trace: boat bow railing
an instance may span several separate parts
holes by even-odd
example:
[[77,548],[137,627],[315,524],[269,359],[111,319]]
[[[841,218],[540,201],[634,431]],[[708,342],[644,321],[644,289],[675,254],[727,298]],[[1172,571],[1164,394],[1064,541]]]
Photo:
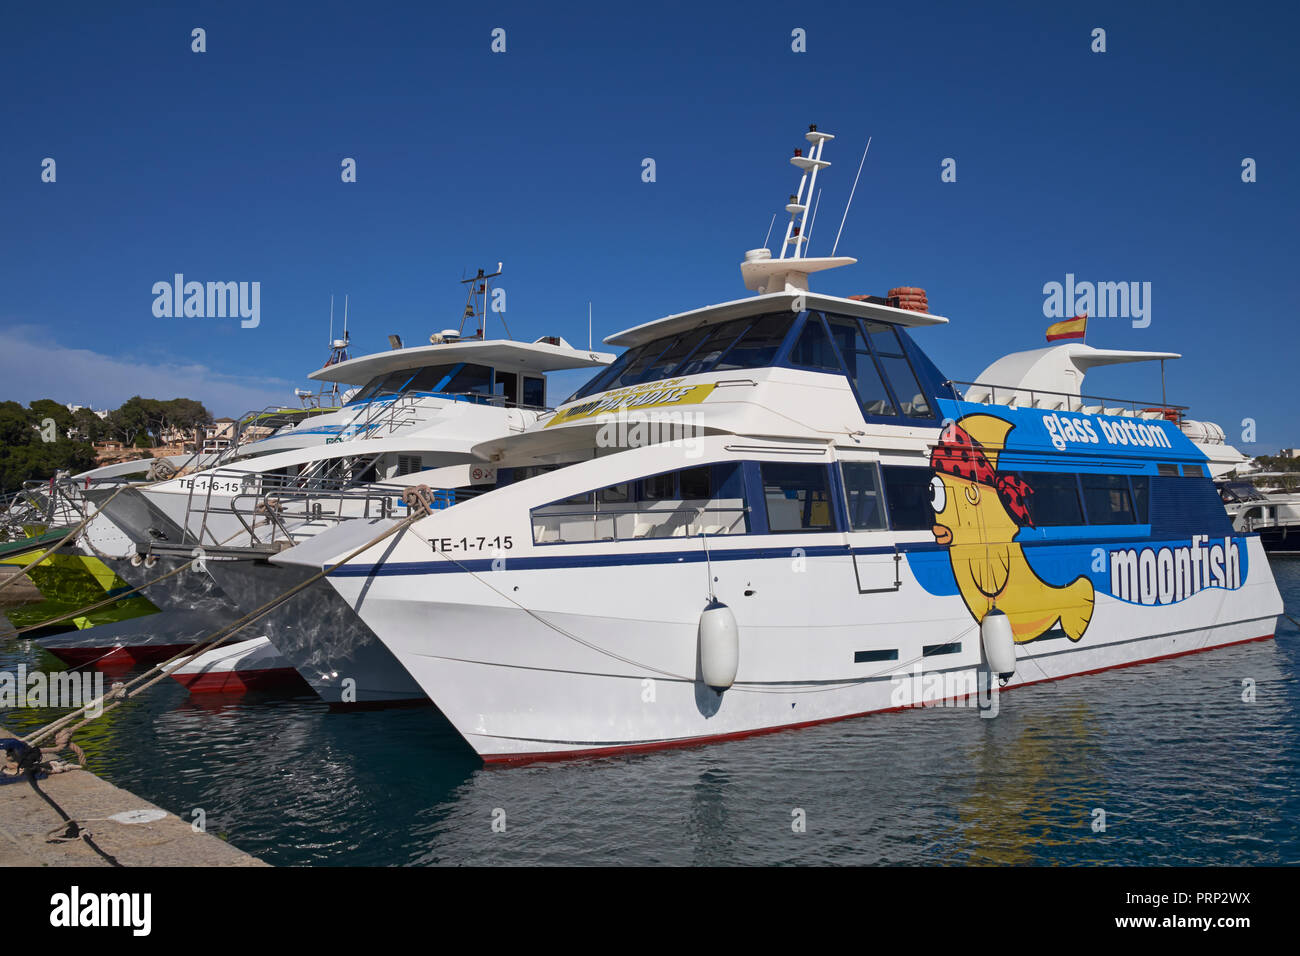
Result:
[[1189,406],[1149,401],[1144,402],[1136,400],[1056,391],[1019,385],[1002,385],[983,382],[949,380],[943,384],[950,388],[954,399],[960,402],[988,405],[1000,404],[1020,408],[1032,408],[1045,411],[1058,411],[1180,421]]

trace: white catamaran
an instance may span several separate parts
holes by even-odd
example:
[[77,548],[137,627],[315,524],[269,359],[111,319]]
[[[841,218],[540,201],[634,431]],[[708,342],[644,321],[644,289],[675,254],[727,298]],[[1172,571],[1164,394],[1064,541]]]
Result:
[[[498,473],[496,490],[429,515],[325,578],[486,761],[509,761],[638,750],[735,737],[925,703],[915,689],[939,687],[939,698],[974,696],[980,684],[1022,685],[1271,637],[1282,603],[1258,537],[1234,531],[1212,483],[1207,443],[1194,443],[1161,406],[1090,398],[1081,391],[1083,371],[1098,364],[1175,356],[1059,346],[990,368],[1013,379],[960,386],[945,377],[912,338],[912,330],[943,325],[917,289],[880,298],[810,292],[809,275],[856,262],[849,257],[806,257],[804,223],[828,133],[808,131],[809,152],[791,160],[802,172],[780,256],[754,249],[740,266],[751,297],[672,315],[609,337],[624,353],[556,411],[522,433],[481,443],[475,451]],[[342,527],[271,558],[272,563],[319,572],[366,540]]]

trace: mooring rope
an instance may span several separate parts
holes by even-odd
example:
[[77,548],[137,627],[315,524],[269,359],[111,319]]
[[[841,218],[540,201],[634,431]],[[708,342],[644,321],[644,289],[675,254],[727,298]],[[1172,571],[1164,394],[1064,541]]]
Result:
[[[54,618],[21,628],[0,632],[0,639],[10,639],[26,633],[47,628],[55,624],[84,615],[115,604],[135,594],[139,593],[176,575],[189,568],[196,562],[204,559],[202,545],[195,545],[200,553],[180,566],[140,585],[114,594],[99,601]],[[113,556],[102,553],[87,539],[83,543],[102,560],[105,556],[111,560]],[[236,532],[223,541],[217,543],[215,547],[223,547],[236,537],[240,537],[245,533],[241,530]]]
[[4,590],[65,545],[84,529],[86,525],[101,513],[104,507],[131,485],[124,485],[119,488],[101,505],[96,507],[96,511],[88,515],[68,532],[66,536],[14,575],[0,582],[0,591]]
[[[413,513],[337,561],[279,595],[260,607],[216,631],[165,661],[161,662],[125,684],[115,684],[110,691],[81,707],[22,738],[23,743],[33,746],[55,733],[58,748],[71,745],[71,736],[82,727],[128,700],[134,698],[170,675],[173,666],[183,666],[206,652],[222,645],[237,633],[264,616],[303,590],[382,541],[404,529],[427,515],[428,511]],[[97,708],[99,713],[69,726],[77,718]]]

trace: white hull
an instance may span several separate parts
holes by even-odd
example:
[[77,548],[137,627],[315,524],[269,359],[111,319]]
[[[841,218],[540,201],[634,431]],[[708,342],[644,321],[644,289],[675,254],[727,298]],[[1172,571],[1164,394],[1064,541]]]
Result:
[[[925,646],[960,643],[960,651],[924,658],[924,674],[949,673],[967,678],[936,687],[975,689],[975,673],[984,662],[979,633],[960,597],[927,595],[903,564],[903,584],[896,593],[859,594],[848,556],[809,557],[806,571],[793,575],[789,557],[728,561],[714,548],[717,596],[736,614],[741,636],[739,672],[734,686],[719,695],[698,679],[697,625],[704,603],[705,566],[697,562],[650,564],[638,570],[638,589],[628,592],[626,566],[514,571],[426,574],[419,579],[418,598],[407,575],[331,579],[344,595],[355,598],[367,584],[359,612],[471,745],[486,760],[512,760],[654,748],[757,733],[940,700],[951,695],[912,675]],[[1008,686],[1055,679],[1272,636],[1282,605],[1257,538],[1248,544],[1250,576],[1238,590],[1208,589],[1172,606],[1141,607],[1099,593],[1093,620],[1081,642],[1050,635],[1017,647],[1019,665]],[[856,652],[897,648],[898,660],[855,663]]]

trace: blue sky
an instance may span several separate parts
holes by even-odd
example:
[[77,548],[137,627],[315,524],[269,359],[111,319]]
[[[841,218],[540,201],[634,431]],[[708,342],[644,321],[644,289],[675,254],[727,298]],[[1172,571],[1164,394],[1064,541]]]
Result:
[[[916,336],[949,377],[969,380],[1003,352],[1043,345],[1043,283],[1065,279],[1151,282],[1151,326],[1096,318],[1087,337],[1092,345],[1183,352],[1168,368],[1169,397],[1240,436],[1242,418],[1258,420],[1257,452],[1300,444],[1292,409],[1300,277],[1297,267],[1296,10],[1214,4],[653,4],[134,4],[124,12],[99,3],[10,5],[0,46],[0,397],[116,404],[133,394],[200,397],[219,415],[285,399],[325,357],[329,296],[350,295],[355,352],[383,349],[390,331],[411,343],[459,322],[462,274],[504,261],[508,320],[517,338],[557,333],[585,343],[588,299],[599,337],[658,316],[745,295],[737,266],[797,184],[788,157],[810,121],[836,134],[810,253],[828,254],[867,135],[874,139],[839,248],[860,263],[824,276],[813,288],[843,295],[920,284],[951,324]],[[261,282],[261,327],[242,330],[234,319],[154,318],[152,285],[179,272],[194,280]],[[1088,392],[1158,399],[1157,366],[1095,372]],[[207,30],[207,53],[191,53],[191,28]],[[340,182],[342,158],[356,158],[357,183]],[[1242,158],[1257,160],[1258,182],[1241,182]],[[1092,28],[1106,29],[1107,52],[1090,52]],[[40,182],[43,158],[57,160],[57,182]],[[956,159],[957,182],[940,182],[940,162]],[[506,53],[491,53],[491,30],[506,29]],[[806,30],[807,53],[791,52],[792,29]],[[655,159],[657,182],[641,181],[644,157]]]

